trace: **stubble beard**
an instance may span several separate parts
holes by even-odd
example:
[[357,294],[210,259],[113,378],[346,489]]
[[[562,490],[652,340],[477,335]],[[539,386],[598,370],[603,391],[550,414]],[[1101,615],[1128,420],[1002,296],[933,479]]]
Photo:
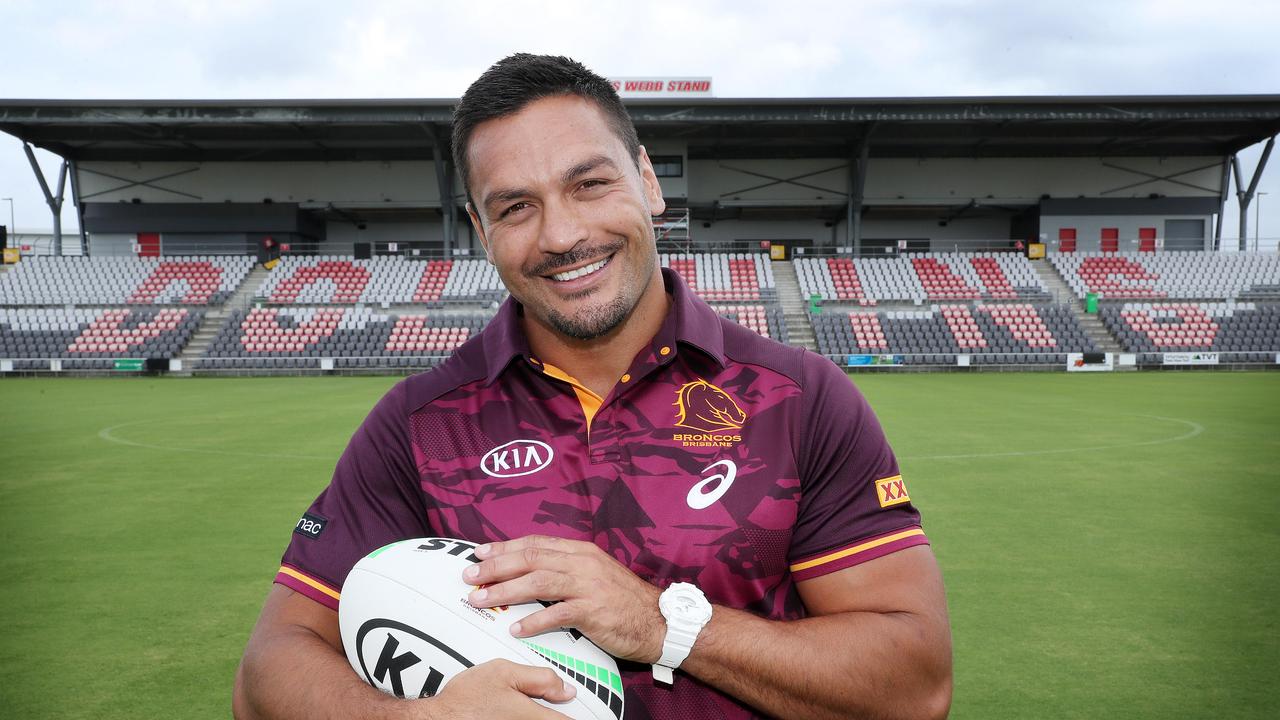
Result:
[[578,316],[572,317],[551,309],[547,314],[547,322],[561,334],[580,341],[589,341],[605,336],[622,324],[634,308],[636,303],[629,303],[625,297],[621,295],[601,306],[587,308]]
[[[569,315],[548,307],[545,312],[545,320],[554,330],[567,337],[580,341],[591,341],[607,335],[622,325],[636,308],[652,280],[652,267],[646,263],[642,276],[634,276],[623,279],[618,296],[600,305],[588,305],[587,300],[597,291],[591,290],[567,298],[573,301],[582,301],[583,305],[577,314]],[[651,263],[657,263],[656,250],[650,256]],[[611,262],[620,261],[617,254]]]

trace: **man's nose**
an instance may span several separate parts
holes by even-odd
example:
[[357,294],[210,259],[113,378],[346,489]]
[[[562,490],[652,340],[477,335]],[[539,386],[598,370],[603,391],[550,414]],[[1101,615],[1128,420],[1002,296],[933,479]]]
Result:
[[573,203],[558,199],[546,203],[543,209],[541,233],[539,239],[539,249],[545,253],[554,254],[564,254],[588,239],[589,230],[585,219]]

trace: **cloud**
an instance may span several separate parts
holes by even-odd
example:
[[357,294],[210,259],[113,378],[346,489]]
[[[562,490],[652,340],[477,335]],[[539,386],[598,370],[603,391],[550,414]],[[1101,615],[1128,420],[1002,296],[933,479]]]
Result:
[[4,26],[14,29],[0,95],[46,97],[212,98],[457,96],[472,77],[495,60],[517,50],[571,54],[603,73],[618,75],[713,75],[722,96],[779,96],[1273,92],[1280,71],[1273,29],[1280,25],[1280,4],[1223,0],[1211,4],[1178,0],[1116,2],[1032,3],[1001,0],[947,0],[828,2],[593,2],[567,0],[537,3],[391,1],[370,3],[227,0],[94,2],[65,0],[55,15],[36,2],[7,3],[0,13]]
[[[515,51],[567,53],[603,74],[712,76],[720,97],[853,97],[892,96],[1277,93],[1280,68],[1274,29],[1280,26],[1280,3],[1253,3],[1246,0],[1077,0],[1069,4],[1004,0],[738,0],[653,0],[646,2],[551,0],[536,3],[388,0],[358,4],[338,1],[173,0],[62,0],[54,13],[43,0],[10,0],[0,5],[0,27],[6,28],[5,71],[0,74],[0,98],[226,99],[456,97],[492,62]],[[21,195],[34,183],[17,143],[0,144],[0,196]],[[24,206],[43,207],[36,194],[22,201]]]

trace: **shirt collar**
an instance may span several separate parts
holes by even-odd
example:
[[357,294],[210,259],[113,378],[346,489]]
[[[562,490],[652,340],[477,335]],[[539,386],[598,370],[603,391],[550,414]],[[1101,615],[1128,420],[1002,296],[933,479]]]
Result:
[[[668,268],[662,268],[662,276],[666,292],[672,297],[671,310],[650,344],[656,352],[659,347],[667,347],[677,343],[695,348],[713,359],[721,368],[725,366],[723,329],[718,314],[691,290],[678,273]],[[484,356],[486,367],[486,385],[491,385],[516,357],[531,358],[528,343],[521,326],[521,305],[510,295],[492,319],[484,333]]]
[[520,324],[520,306],[513,296],[508,296],[483,332],[484,361],[486,365],[486,386],[491,385],[516,356],[529,357],[528,343]]
[[688,288],[687,284],[676,271],[663,267],[662,273],[666,289],[672,298],[672,310],[655,340],[654,345],[661,345],[673,341],[692,347],[707,355],[723,368],[725,364],[723,328],[719,315],[704,301]]

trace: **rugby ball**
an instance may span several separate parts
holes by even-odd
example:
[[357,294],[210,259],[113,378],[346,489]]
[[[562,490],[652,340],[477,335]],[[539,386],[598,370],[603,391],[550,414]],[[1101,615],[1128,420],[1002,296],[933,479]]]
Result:
[[576,720],[620,720],[623,715],[623,687],[615,660],[575,630],[555,630],[524,639],[511,636],[509,625],[545,607],[537,602],[493,608],[477,608],[466,600],[473,587],[461,580],[464,569],[479,559],[472,554],[477,544],[450,538],[419,538],[401,541],[376,550],[356,563],[341,589],[339,619],[342,642],[350,665],[363,680],[387,693],[406,698],[430,697],[438,693],[452,677],[472,666],[500,658],[523,664],[553,668],[564,680],[576,686],[576,696],[567,703],[538,702]]

